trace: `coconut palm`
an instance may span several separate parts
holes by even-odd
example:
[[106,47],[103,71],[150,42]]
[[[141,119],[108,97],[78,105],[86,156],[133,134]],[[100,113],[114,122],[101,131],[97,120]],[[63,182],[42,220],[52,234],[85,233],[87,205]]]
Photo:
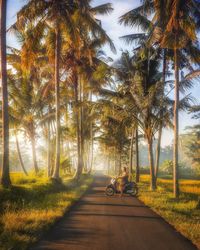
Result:
[[181,51],[187,54],[190,59],[194,59],[196,63],[200,64],[200,51],[198,47],[197,31],[199,27],[197,22],[196,8],[199,4],[195,1],[190,1],[172,0],[169,9],[170,16],[167,23],[165,32],[162,38],[161,45],[162,47],[171,49],[174,51],[175,91],[174,119],[174,160],[173,164],[174,172],[174,196],[177,197],[179,196],[178,173],[178,153],[179,117],[178,119],[179,103],[180,98],[179,95],[179,87],[180,83],[179,74],[181,65],[180,56]]
[[24,70],[22,62],[22,52],[16,49],[11,48],[9,49],[8,58],[9,63],[12,67],[12,69],[9,73],[9,94],[11,101],[10,115],[15,124],[18,124],[18,129],[23,129],[24,133],[29,139],[31,143],[32,150],[33,164],[36,175],[39,170],[37,161],[36,148],[36,139],[37,133],[36,131],[39,125],[39,122],[42,118],[43,110],[46,104],[42,99],[47,88],[48,82],[44,84],[40,84],[38,81],[38,75],[40,75],[39,70],[40,66],[42,69],[42,62],[40,58],[38,68],[32,67],[30,71]]
[[[191,71],[193,69],[189,61],[199,62],[199,50],[195,43],[197,41],[195,33],[199,28],[199,14],[197,10],[199,7],[199,1],[186,1],[166,0],[167,1],[159,0],[157,1],[144,1],[141,6],[127,13],[120,18],[120,21],[126,25],[134,26],[135,25],[139,26],[145,33],[137,35],[131,35],[125,37],[128,42],[138,39],[148,42],[148,44],[153,44],[164,49],[163,64],[163,83],[165,78],[166,58],[165,54],[167,50],[165,49],[174,51],[175,79],[175,93],[174,122],[174,194],[177,198],[178,194],[178,129],[179,84],[179,68],[185,66]],[[160,124],[157,152],[156,165],[156,169],[158,169],[159,157],[159,148],[162,130],[162,124]]]
[[[146,46],[148,47],[154,45],[159,50],[162,55],[163,65],[162,74],[163,72],[162,82],[163,80],[163,94],[162,98],[164,97],[165,87],[165,83],[167,74],[166,69],[167,71],[167,50],[163,49],[161,50],[158,46],[159,44],[157,36],[155,42],[154,37],[155,31],[159,30],[163,32],[166,26],[168,11],[165,11],[165,6],[163,1],[155,1],[157,2],[149,1],[143,1],[141,6],[130,11],[121,16],[119,20],[120,24],[124,24],[126,26],[136,26],[140,28],[144,33],[139,33],[128,35],[121,37],[126,43],[131,44],[133,43],[141,48]],[[158,132],[158,140],[156,149],[155,170],[155,176],[157,177],[159,165],[161,140],[163,127],[162,122],[162,118],[161,120]],[[157,10],[157,15],[151,20],[150,16],[155,13],[155,7]],[[163,116],[161,111],[160,117]]]
[[5,0],[1,0],[0,3],[0,12],[1,10],[0,17],[0,59],[1,63],[0,68],[1,87],[2,91],[1,90],[2,96],[2,128],[3,150],[2,167],[1,180],[1,184],[6,187],[10,185],[11,184],[9,172],[9,123],[8,104],[8,100],[7,79],[7,69],[6,48],[6,21],[7,5],[7,1]]
[[[134,67],[132,63],[132,59],[129,53],[122,53],[122,55],[120,59],[114,64],[115,70],[116,78],[120,85],[122,85],[122,88],[125,92],[124,96],[126,101],[125,100],[125,105],[127,106],[131,106],[132,100],[130,100],[130,94],[128,94],[127,90],[127,86],[130,86],[131,82],[131,80],[135,72],[135,71]],[[139,182],[140,177],[139,164],[139,155],[138,140],[139,142],[138,129],[137,114],[138,112],[136,108],[134,111],[134,116],[133,114],[133,110],[126,110],[126,112],[128,111],[127,117],[128,116],[130,120],[131,118],[132,128],[131,134],[130,153],[129,161],[130,167],[130,174],[132,178],[133,170],[133,146],[135,143],[135,182]]]
[[[57,179],[59,178],[60,158],[60,71],[61,45],[62,41],[61,32],[62,28],[61,27],[63,23],[68,24],[70,29],[71,20],[71,16],[73,9],[74,5],[69,1],[54,1],[54,0],[46,2],[41,0],[39,1],[31,0],[22,9],[18,14],[18,20],[17,22],[18,26],[22,26],[31,22],[35,21],[39,23],[45,22],[45,25],[47,25],[54,30],[55,38],[54,66],[55,70],[54,74],[55,88],[55,95],[56,117],[56,155],[55,166],[53,176],[53,178]],[[44,36],[44,33],[38,35]]]
[[[162,85],[162,74],[159,70],[159,64],[160,58],[152,48],[151,51],[151,55],[149,48],[144,48],[139,54],[137,51],[136,56],[132,57],[127,53],[123,53],[121,60],[117,64],[118,73],[118,77],[123,83],[123,90],[127,99],[125,109],[129,116],[132,114],[133,119],[136,121],[137,126],[141,128],[143,132],[148,144],[149,160],[151,180],[151,189],[156,189],[156,183],[154,167],[154,159],[152,147],[153,141],[154,136],[157,132],[160,119],[159,118],[163,105],[162,106],[160,100]],[[168,110],[165,110],[164,114],[162,119],[169,120]]]
[[[75,179],[79,179],[81,173],[84,167],[84,156],[85,152],[84,147],[86,143],[87,137],[91,137],[92,131],[92,124],[86,124],[86,122],[92,122],[88,114],[90,107],[90,102],[88,99],[90,95],[91,97],[94,81],[96,85],[95,79],[100,69],[104,68],[102,67],[109,68],[102,60],[102,54],[100,50],[101,46],[106,42],[105,38],[101,36],[92,38],[86,35],[80,34],[79,39],[80,46],[78,46],[71,41],[69,41],[64,48],[65,52],[63,58],[66,63],[65,69],[68,73],[68,77],[65,81],[73,87],[74,91],[74,98],[75,102],[74,109],[74,113],[76,117],[77,139],[77,146],[78,162],[77,171],[75,175]],[[102,78],[98,83],[105,82],[105,78],[103,75]],[[87,129],[90,128],[90,131]],[[85,27],[81,28],[84,29]]]
[[[18,14],[18,25],[24,26],[23,25],[34,21],[39,23],[44,21],[50,28],[54,30],[55,36],[55,51],[54,55],[55,77],[56,110],[56,124],[57,129],[56,136],[56,160],[53,177],[55,178],[59,178],[60,138],[60,94],[59,96],[60,88],[60,78],[61,54],[64,41],[64,37],[67,31],[68,35],[67,41],[72,40],[74,45],[76,45],[77,50],[82,47],[83,41],[83,37],[81,38],[80,34],[86,34],[86,38],[89,34],[95,37],[100,37],[104,43],[108,42],[112,45],[112,43],[99,23],[95,18],[95,15],[99,13],[102,14],[108,14],[112,9],[110,4],[106,4],[93,8],[91,6],[91,1],[72,1],[66,0],[58,1],[52,0],[47,2],[31,0]],[[80,55],[80,51],[78,54]]]
[[[15,109],[14,111],[11,105],[9,108],[9,116],[10,128],[12,129],[13,133],[12,135],[15,137],[16,146],[19,162],[22,170],[25,175],[28,176],[28,173],[26,169],[23,161],[21,152],[20,145],[18,138],[18,133],[20,130],[20,124],[21,120],[15,118],[12,114],[16,113],[15,112]],[[7,78],[9,79],[9,77]],[[9,80],[8,81],[9,84]]]

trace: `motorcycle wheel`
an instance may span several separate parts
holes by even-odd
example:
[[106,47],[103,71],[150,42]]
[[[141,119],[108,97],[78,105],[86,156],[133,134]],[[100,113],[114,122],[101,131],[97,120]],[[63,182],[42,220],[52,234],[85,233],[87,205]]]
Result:
[[113,196],[114,195],[114,191],[113,188],[109,187],[107,187],[105,191],[106,195],[109,196]]
[[133,187],[133,192],[129,194],[131,195],[129,196],[135,197],[133,196],[137,196],[138,192],[138,187]]

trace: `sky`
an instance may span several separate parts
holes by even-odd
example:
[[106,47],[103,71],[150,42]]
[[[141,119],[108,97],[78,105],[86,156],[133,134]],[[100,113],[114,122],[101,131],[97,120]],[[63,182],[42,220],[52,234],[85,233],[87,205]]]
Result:
[[[109,47],[105,46],[104,50],[111,58],[116,59],[119,57],[122,50],[131,50],[131,47],[126,45],[120,38],[121,36],[133,33],[136,33],[140,30],[133,28],[129,28],[122,26],[124,25],[119,25],[118,21],[119,17],[128,11],[140,5],[140,0],[98,0],[93,0],[92,4],[95,6],[109,2],[112,3],[114,10],[111,15],[98,17],[98,19],[101,19],[102,25],[105,30],[110,37],[113,41],[117,50],[117,54],[114,54],[110,51]],[[16,14],[19,9],[26,3],[26,0],[8,0],[7,15],[7,28],[16,20]],[[191,119],[191,115],[190,115],[185,112],[180,112],[180,132],[184,134],[185,127],[198,123],[198,121]],[[173,134],[171,130],[167,130],[165,129],[162,140],[162,146],[171,145],[173,138]],[[184,95],[191,93],[195,98],[197,103],[200,103],[200,84],[198,81],[197,84]],[[17,41],[14,36],[10,33],[8,33],[7,42],[9,46],[17,47],[18,45]],[[173,92],[171,97],[173,98]]]

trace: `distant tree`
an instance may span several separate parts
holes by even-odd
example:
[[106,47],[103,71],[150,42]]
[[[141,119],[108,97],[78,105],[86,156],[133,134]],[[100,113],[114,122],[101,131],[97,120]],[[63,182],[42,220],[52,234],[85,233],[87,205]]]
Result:
[[162,163],[161,167],[161,171],[168,174],[172,174],[173,172],[173,161],[171,160],[166,160]]
[[186,152],[187,156],[191,159],[193,167],[199,174],[200,172],[200,125],[194,125],[194,126],[187,128],[187,138],[188,138],[185,146],[186,148]]

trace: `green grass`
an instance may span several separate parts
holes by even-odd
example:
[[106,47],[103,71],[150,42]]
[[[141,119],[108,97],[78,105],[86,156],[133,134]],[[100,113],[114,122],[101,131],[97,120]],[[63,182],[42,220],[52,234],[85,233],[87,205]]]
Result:
[[73,181],[72,179],[68,178],[64,180],[64,184],[54,184],[46,178],[37,178],[33,176],[29,177],[24,177],[20,174],[12,174],[13,187],[9,189],[0,188],[0,250],[6,250],[10,249],[15,250],[23,250],[36,241],[68,210],[73,203],[79,199],[81,195],[85,192],[92,181],[92,178],[86,175],[82,177],[78,184]]
[[200,210],[196,208],[197,206],[198,198],[200,194],[200,180],[180,180],[180,186],[181,194],[179,200],[173,198],[172,189],[172,180],[161,178],[163,179],[158,179],[158,186],[157,191],[154,192],[149,190],[149,176],[143,175],[141,178],[141,184],[139,184],[140,191],[139,195],[139,199],[159,214],[185,236],[191,240],[200,250]]

